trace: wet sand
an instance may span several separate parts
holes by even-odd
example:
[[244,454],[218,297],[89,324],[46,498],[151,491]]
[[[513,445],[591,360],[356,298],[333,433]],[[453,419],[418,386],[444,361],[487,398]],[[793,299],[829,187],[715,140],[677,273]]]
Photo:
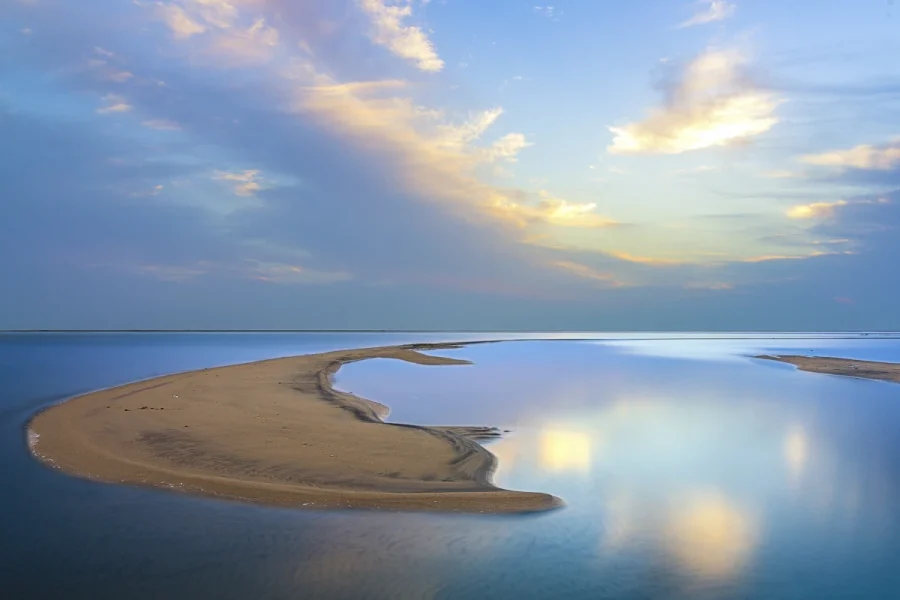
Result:
[[900,384],[900,364],[826,357],[786,355],[782,356],[776,356],[762,355],[755,358],[770,360],[792,364],[803,371],[846,376],[895,382]]
[[391,358],[424,365],[461,365],[468,361],[422,354],[419,350],[436,350],[460,347],[452,344],[422,344],[344,351],[277,359],[166,376],[79,396],[40,412],[29,425],[32,453],[44,463],[76,476],[112,483],[147,486],[271,505],[304,508],[331,508],[340,507],[499,513],[541,511],[559,506],[562,501],[548,494],[503,490],[492,485],[491,476],[496,464],[494,456],[477,442],[501,435],[492,427],[427,427],[383,422],[389,410],[384,405],[332,388],[332,377],[343,364],[373,358]]

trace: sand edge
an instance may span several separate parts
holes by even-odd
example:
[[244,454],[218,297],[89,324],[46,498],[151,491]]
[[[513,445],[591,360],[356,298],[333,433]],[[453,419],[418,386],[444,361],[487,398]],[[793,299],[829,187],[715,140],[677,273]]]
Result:
[[[422,354],[418,351],[458,348],[468,344],[450,343],[446,344],[415,344],[348,350],[267,360],[163,376],[79,395],[43,409],[31,418],[26,428],[30,453],[43,464],[81,478],[110,483],[169,489],[193,494],[269,505],[302,508],[363,508],[481,513],[517,513],[541,511],[563,506],[562,500],[548,494],[505,490],[492,485],[491,476],[496,466],[496,458],[476,440],[495,437],[496,429],[488,427],[448,427],[384,424],[387,407],[377,402],[335,389],[332,384],[333,376],[344,364],[374,358],[393,358],[421,364],[459,364],[467,362]],[[314,402],[331,404],[352,415],[354,421],[378,428],[380,434],[403,430],[424,433],[437,442],[452,447],[453,458],[443,475],[442,484],[412,481],[410,491],[379,489],[369,482],[364,490],[354,485],[326,485],[310,482],[259,481],[195,468],[183,469],[146,455],[130,456],[101,435],[88,436],[91,425],[103,407],[114,408],[113,399],[127,397],[128,401],[140,403],[154,390],[202,374],[226,378],[237,369],[280,367],[285,364],[298,371],[293,387],[298,405]],[[154,416],[143,412],[140,417]],[[440,486],[450,489],[431,489]]]
[[900,383],[900,363],[894,363],[830,357],[816,356],[786,355],[758,355],[753,358],[791,364],[801,371],[889,382]]

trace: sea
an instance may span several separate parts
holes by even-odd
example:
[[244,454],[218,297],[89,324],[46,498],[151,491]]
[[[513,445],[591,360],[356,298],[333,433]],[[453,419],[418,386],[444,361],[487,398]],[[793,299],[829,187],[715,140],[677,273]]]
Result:
[[[753,358],[762,354],[796,354],[900,362],[900,335],[881,333],[495,333],[487,332],[379,333],[345,332],[87,333],[0,333],[0,598],[5,599],[401,599],[811,599],[900,599],[900,384],[801,372],[790,365]],[[501,341],[429,352],[470,360],[471,365],[425,366],[378,358],[347,365],[336,376],[336,387],[390,406],[388,421],[429,425],[491,425],[507,432],[487,446],[499,459],[494,482],[504,488],[552,493],[566,502],[559,510],[525,515],[457,514],[275,508],[78,479],[40,464],[30,456],[27,422],[40,410],[78,394],[170,373],[322,351],[422,342],[487,341]]]

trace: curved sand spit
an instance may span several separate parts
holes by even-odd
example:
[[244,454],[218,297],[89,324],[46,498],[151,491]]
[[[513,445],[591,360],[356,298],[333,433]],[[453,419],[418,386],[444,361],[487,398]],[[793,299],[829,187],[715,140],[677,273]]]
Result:
[[500,435],[496,429],[483,427],[429,427],[384,423],[386,406],[332,388],[332,376],[343,364],[371,358],[392,358],[425,365],[469,364],[465,361],[422,354],[416,351],[460,347],[452,344],[422,344],[335,352],[278,359],[166,376],[80,396],[45,410],[32,420],[29,433],[33,453],[42,461],[69,473],[100,481],[158,487],[274,505],[312,508],[345,507],[477,512],[526,512],[554,508],[562,502],[548,494],[502,490],[490,484],[496,458],[476,441]]
[[793,364],[800,370],[810,372],[838,375],[895,382],[900,384],[900,364],[827,357],[787,355],[776,356],[762,355],[757,358]]

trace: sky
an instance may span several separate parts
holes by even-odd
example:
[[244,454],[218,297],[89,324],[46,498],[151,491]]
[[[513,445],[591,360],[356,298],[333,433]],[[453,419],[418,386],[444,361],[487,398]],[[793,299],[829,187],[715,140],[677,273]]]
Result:
[[899,330],[900,182],[900,7],[891,0],[631,0],[627,2],[479,0],[0,0],[0,329],[431,329],[528,330]]

